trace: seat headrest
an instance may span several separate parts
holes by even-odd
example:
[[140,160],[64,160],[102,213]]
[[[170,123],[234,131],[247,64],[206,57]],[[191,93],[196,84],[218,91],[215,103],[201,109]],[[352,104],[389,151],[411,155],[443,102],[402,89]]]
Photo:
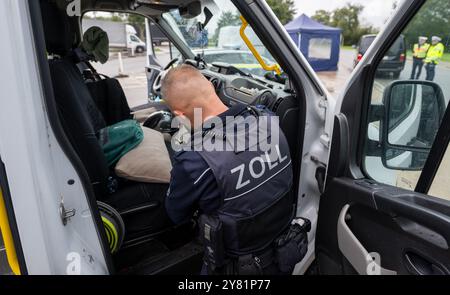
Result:
[[75,32],[72,27],[70,19],[66,12],[59,9],[55,3],[52,3],[48,0],[41,0],[40,3],[47,51],[50,54],[56,54],[64,57],[73,47],[75,42],[76,36]]

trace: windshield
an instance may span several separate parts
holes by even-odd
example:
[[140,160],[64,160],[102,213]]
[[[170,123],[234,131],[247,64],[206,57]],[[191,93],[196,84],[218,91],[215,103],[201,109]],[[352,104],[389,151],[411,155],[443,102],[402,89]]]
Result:
[[[254,75],[263,76],[268,72],[264,70],[242,39],[240,35],[240,28],[242,24],[238,10],[229,0],[213,0],[208,1],[203,1],[202,14],[196,17],[187,19],[181,16],[178,9],[174,9],[169,12],[163,14],[163,17],[192,51],[195,55],[202,54],[206,63],[221,62],[230,64],[245,72]],[[276,63],[271,55],[256,35],[250,26],[246,29],[245,33],[264,60],[269,65]],[[200,24],[204,24],[207,18],[204,10],[205,6],[209,9],[213,15],[204,28]]]

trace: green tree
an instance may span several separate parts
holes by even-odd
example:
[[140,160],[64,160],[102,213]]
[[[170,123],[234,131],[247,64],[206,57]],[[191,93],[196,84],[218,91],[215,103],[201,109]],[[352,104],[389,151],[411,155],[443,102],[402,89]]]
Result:
[[331,25],[332,16],[332,12],[331,12],[321,9],[322,10],[317,10],[313,16],[311,18],[325,25]]
[[267,0],[268,5],[271,7],[274,13],[278,18],[283,25],[286,24],[291,21],[294,17],[296,13],[295,4],[293,0]]
[[145,40],[145,17],[137,14],[129,14],[128,19],[128,23],[134,27],[135,28],[140,39]]
[[111,16],[110,20],[114,22],[122,22],[123,20],[120,16],[116,15],[112,15],[114,16]]
[[446,47],[446,51],[450,52],[450,34],[448,29],[450,26],[450,4],[448,1],[436,0],[428,0],[425,4],[409,24],[404,33],[408,46],[412,47],[416,43],[419,36],[427,36],[429,39],[433,36],[437,36],[442,37],[443,43]]
[[116,22],[123,22],[125,19],[126,21],[127,15],[123,13],[113,13],[111,17],[110,18],[111,21]]
[[343,31],[344,44],[349,45],[356,44],[360,37],[360,25],[359,16],[365,7],[361,5],[356,5],[348,3],[347,5],[341,8],[338,8],[333,11],[333,19],[331,25],[335,27],[341,28]]
[[377,31],[371,26],[363,26],[361,25],[359,17],[363,10],[364,10],[364,6],[347,3],[344,7],[338,8],[332,11],[318,10],[313,16],[313,18],[323,24],[328,25],[335,27],[341,28],[345,46],[346,45],[352,45],[357,43],[362,35],[375,33]]

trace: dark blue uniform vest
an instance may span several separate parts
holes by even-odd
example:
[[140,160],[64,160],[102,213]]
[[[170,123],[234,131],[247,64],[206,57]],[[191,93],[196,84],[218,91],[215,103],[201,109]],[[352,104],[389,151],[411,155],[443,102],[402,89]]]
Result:
[[[271,142],[270,130],[273,124],[267,114],[255,109],[248,108],[244,111],[255,115],[257,120],[242,132],[221,134],[222,130],[212,129],[202,135],[204,139],[213,136],[215,141],[215,146],[219,146],[218,142],[229,149],[225,151],[198,151],[202,158],[206,161],[214,175],[222,195],[222,205],[214,216],[208,216],[205,227],[202,231],[204,239],[211,252],[223,251],[226,257],[237,257],[262,251],[270,247],[273,242],[289,225],[293,216],[293,198],[291,190],[293,180],[291,159],[287,142],[278,125],[274,126],[280,141],[275,145],[271,144],[271,150],[264,150],[260,147],[262,142]],[[250,134],[263,119],[267,129],[258,135],[257,146],[247,144],[239,151],[237,141],[246,138],[249,144]],[[217,234],[209,232],[215,229],[220,228],[220,237],[210,237]],[[213,263],[222,264],[218,260]],[[213,255],[221,256],[220,252]],[[230,148],[234,144],[234,150]],[[210,240],[215,240],[212,244]]]

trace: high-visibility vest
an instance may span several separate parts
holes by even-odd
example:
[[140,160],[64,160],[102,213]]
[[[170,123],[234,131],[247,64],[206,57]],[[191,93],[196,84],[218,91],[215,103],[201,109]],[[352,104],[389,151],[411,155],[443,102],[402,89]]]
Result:
[[425,58],[425,63],[429,63],[434,62],[432,63],[438,64],[443,55],[444,51],[444,45],[441,43],[439,43],[435,45],[431,45],[427,53],[426,60]]
[[413,50],[413,56],[417,58],[424,59],[427,55],[427,51],[429,50],[430,46],[430,44],[426,43],[422,44],[424,45],[415,44]]

